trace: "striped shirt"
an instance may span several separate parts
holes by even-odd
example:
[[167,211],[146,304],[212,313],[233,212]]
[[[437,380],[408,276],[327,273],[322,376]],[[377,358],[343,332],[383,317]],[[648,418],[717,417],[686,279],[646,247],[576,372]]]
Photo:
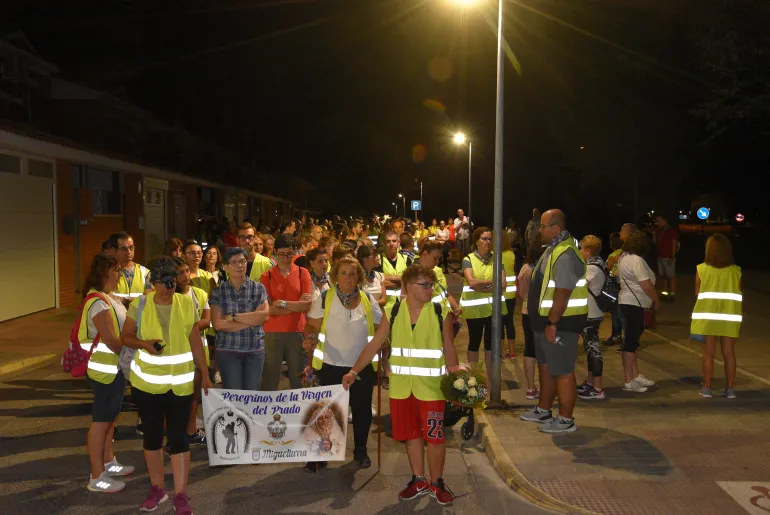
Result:
[[[253,312],[267,300],[267,292],[262,284],[247,278],[237,291],[230,280],[222,282],[219,287],[212,291],[209,301],[210,306],[218,306],[225,317],[235,314]],[[259,353],[264,352],[264,331],[262,325],[253,327],[249,327],[237,332],[230,332],[218,331],[216,335],[216,351],[225,351],[247,353]]]

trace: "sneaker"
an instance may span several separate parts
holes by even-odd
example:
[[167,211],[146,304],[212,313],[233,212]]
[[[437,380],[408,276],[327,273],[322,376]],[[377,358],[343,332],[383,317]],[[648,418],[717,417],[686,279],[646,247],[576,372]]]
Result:
[[535,400],[539,399],[539,390],[535,389],[533,390],[527,390],[526,393],[526,399],[529,400]]
[[618,335],[614,335],[604,340],[604,345],[609,346],[616,345],[620,343],[621,339],[622,338]]
[[188,435],[188,441],[189,445],[206,445],[206,436],[204,430],[198,429],[195,434]]
[[710,399],[713,397],[713,393],[711,388],[704,387],[699,391],[699,395],[704,398]]
[[452,504],[454,499],[454,494],[444,482],[443,478],[438,478],[436,482],[432,482],[429,487],[430,495],[437,500],[438,503],[443,506]]
[[367,469],[371,467],[371,460],[366,453],[364,453],[354,457],[354,459],[358,464],[359,468],[363,469]]
[[552,411],[550,410],[543,410],[538,407],[536,407],[532,410],[524,413],[519,416],[520,420],[528,422],[545,423],[549,422],[553,420]]
[[374,405],[372,405],[371,410],[373,419],[377,417],[377,411]]
[[588,381],[584,381],[583,383],[577,386],[577,390],[578,394],[589,391],[593,389],[593,384],[589,383]]
[[168,500],[168,496],[164,489],[153,484],[147,497],[139,506],[140,511],[147,512],[155,511],[157,509],[158,505]]
[[572,432],[577,431],[578,427],[575,423],[574,419],[567,419],[561,416],[558,416],[548,423],[540,425],[539,431],[550,434],[554,434]]
[[416,476],[413,475],[411,480],[408,484],[406,488],[401,491],[398,495],[400,500],[411,500],[426,494],[430,493],[430,486],[427,482],[424,477],[418,480]]
[[132,474],[135,470],[134,466],[127,465],[123,465],[118,462],[115,457],[111,462],[104,464],[105,471],[111,476],[126,476]]
[[622,390],[629,391],[639,393],[647,392],[647,387],[644,386],[635,379],[634,379],[629,383],[625,383]]
[[598,390],[592,387],[591,389],[578,392],[578,397],[585,400],[602,400],[606,398],[604,389]]
[[650,387],[655,385],[654,381],[648,379],[641,374],[640,374],[634,379],[644,387]]
[[349,409],[348,418],[348,423],[351,424],[352,424],[353,420],[352,410]]
[[140,436],[143,436],[143,426],[142,422],[138,422],[136,426],[136,434]]
[[106,470],[95,479],[90,478],[87,487],[88,490],[93,492],[112,493],[116,493],[121,491],[125,488],[126,484],[122,481],[115,479],[108,474]]
[[193,515],[188,496],[184,493],[180,493],[175,495],[173,499],[174,508],[174,512],[178,515]]
[[724,396],[728,399],[735,399],[737,396],[735,388],[726,388],[724,394]]
[[214,383],[217,384],[222,384],[222,379],[220,371],[216,371],[214,375]]

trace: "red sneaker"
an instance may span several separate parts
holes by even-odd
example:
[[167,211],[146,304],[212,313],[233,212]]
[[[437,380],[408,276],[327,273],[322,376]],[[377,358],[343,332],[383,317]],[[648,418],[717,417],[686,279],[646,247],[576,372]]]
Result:
[[417,480],[416,476],[413,475],[411,480],[405,489],[400,492],[398,497],[402,500],[411,500],[426,494],[430,492],[430,486],[425,479]]
[[431,483],[429,487],[430,489],[430,495],[435,498],[440,505],[452,505],[454,498],[454,494],[444,482],[443,478],[439,478],[435,483]]

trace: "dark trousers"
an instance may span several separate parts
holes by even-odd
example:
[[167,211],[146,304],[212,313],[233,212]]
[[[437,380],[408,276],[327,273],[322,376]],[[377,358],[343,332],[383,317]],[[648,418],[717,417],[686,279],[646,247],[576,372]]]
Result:
[[187,427],[192,403],[193,395],[177,396],[170,390],[163,394],[150,394],[132,386],[132,395],[143,424],[143,448],[148,451],[154,451],[162,448],[164,425],[169,448],[172,455],[189,451],[189,444],[187,434]]
[[516,298],[511,299],[505,299],[506,308],[508,313],[503,315],[502,316],[503,330],[501,335],[505,338],[507,334],[507,339],[515,340],[515,335],[514,314],[516,302]]
[[618,309],[618,305],[616,303],[615,308],[611,313],[612,327],[612,332],[611,336],[615,337],[622,335],[622,322],[619,313]]
[[603,370],[603,361],[599,335],[599,330],[602,319],[596,320],[588,320],[586,326],[582,332],[584,347],[587,357],[587,367],[589,372],[595,377],[601,377]]
[[[350,406],[353,418],[354,444],[354,456],[358,457],[366,454],[368,436],[373,419],[371,408],[373,391],[377,378],[376,373],[370,364],[359,373],[360,378],[350,387]],[[321,369],[316,372],[319,381],[322,386],[329,386],[341,384],[343,376],[350,371],[350,367],[343,367],[324,364]]]

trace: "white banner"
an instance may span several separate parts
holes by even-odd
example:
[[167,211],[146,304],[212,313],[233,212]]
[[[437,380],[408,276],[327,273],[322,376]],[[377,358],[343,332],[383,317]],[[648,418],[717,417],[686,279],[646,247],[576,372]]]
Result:
[[242,464],[320,461],[341,461],[345,459],[349,394],[341,385],[269,392],[213,389],[203,396],[202,405],[210,466]]

